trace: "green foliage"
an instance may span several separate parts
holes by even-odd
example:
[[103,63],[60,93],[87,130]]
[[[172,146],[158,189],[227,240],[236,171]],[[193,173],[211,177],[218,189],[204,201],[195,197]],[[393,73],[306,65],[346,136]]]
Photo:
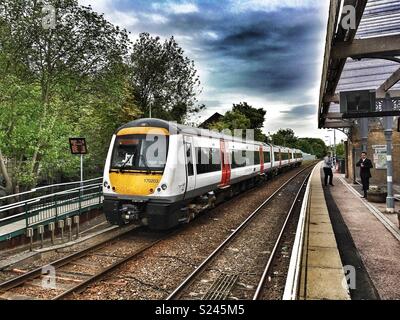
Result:
[[[48,182],[79,178],[79,157],[70,154],[68,138],[74,136],[86,137],[89,152],[84,158],[86,179],[101,174],[112,134],[122,124],[148,114],[149,107],[153,106],[153,116],[169,120],[183,121],[205,108],[196,104],[199,82],[193,61],[189,60],[173,38],[161,43],[159,38],[153,38],[148,34],[142,34],[134,46],[130,57],[131,44],[126,31],[112,25],[89,7],[80,6],[76,0],[50,0],[45,2],[56,7],[56,26],[52,29],[43,28],[43,1],[19,0],[1,0],[0,8],[0,192],[16,192],[31,188],[42,180]],[[12,168],[5,166],[6,162],[13,163]]]
[[336,146],[336,153],[338,158],[344,158],[345,156],[345,148],[344,143],[341,143]]
[[266,110],[261,109],[257,109],[247,104],[247,102],[243,102],[238,104],[233,104],[232,110],[227,112],[222,119],[222,120],[210,126],[210,129],[220,131],[228,128],[233,135],[235,129],[244,130],[242,133],[244,138],[246,136],[246,129],[254,129],[254,140],[258,141],[267,142],[267,137],[263,134],[261,129],[265,121]]
[[242,102],[238,104],[233,104],[233,108],[232,111],[234,112],[238,112],[244,115],[250,122],[248,129],[260,129],[264,126],[265,118],[267,111],[261,108],[257,109],[251,106],[246,102]]
[[322,139],[314,138],[300,138],[297,143],[297,148],[300,149],[304,152],[311,154],[316,155],[317,158],[323,158],[327,153],[328,149],[325,143]]
[[8,192],[15,192],[30,188],[45,178],[47,183],[57,179],[77,179],[79,175],[79,157],[70,154],[68,140],[72,136],[82,136],[87,138],[90,152],[85,158],[87,173],[93,172],[96,176],[100,175],[111,136],[115,129],[123,123],[137,118],[141,113],[134,103],[132,89],[129,84],[129,69],[124,62],[128,53],[129,41],[126,31],[115,27],[89,8],[80,6],[73,0],[60,0],[46,1],[57,8],[57,23],[55,29],[45,29],[42,25],[42,4],[37,1],[17,1],[7,0],[0,3],[0,101],[0,162],[10,161],[14,164],[12,170],[0,165],[0,175],[11,180],[12,186],[6,185]]
[[279,146],[295,148],[298,139],[295,135],[294,131],[291,129],[279,129],[276,133],[271,136],[272,143]]
[[239,129],[244,130],[248,129],[250,125],[250,120],[245,116],[241,113],[236,111],[227,111],[222,120],[211,125],[210,128],[211,130],[222,131],[228,129],[229,129],[233,134],[235,129]]
[[147,118],[150,114],[150,108],[152,117],[161,118],[167,120],[177,121],[181,123],[185,121],[190,114],[199,112],[205,106],[197,106],[196,96],[199,92],[200,82],[193,61],[184,56],[184,51],[179,46],[173,37],[161,44],[160,37],[153,37],[146,33],[141,33],[133,48],[133,52],[131,56],[131,82],[135,99],[140,109]]
[[271,143],[281,146],[294,148],[299,149],[306,153],[312,154],[317,156],[317,158],[321,158],[325,156],[327,152],[327,147],[322,139],[314,138],[300,138],[296,137],[294,131],[291,129],[279,129],[275,134],[271,135]]

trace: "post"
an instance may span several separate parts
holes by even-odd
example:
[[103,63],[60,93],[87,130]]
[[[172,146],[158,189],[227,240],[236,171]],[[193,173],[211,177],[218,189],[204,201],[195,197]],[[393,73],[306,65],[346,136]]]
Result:
[[58,226],[61,230],[61,241],[64,242],[64,220],[59,220],[58,222]]
[[368,122],[369,122],[368,118],[361,118],[360,121],[361,136],[362,152],[367,152],[368,136]]
[[76,239],[80,238],[79,237],[79,215],[77,215],[73,217],[74,222],[76,225]]
[[40,248],[43,248],[44,246],[44,225],[39,225],[38,228],[38,232],[40,236],[40,244],[41,242]]
[[83,154],[81,154],[80,157],[80,172],[81,188],[83,185]]
[[337,130],[333,129],[334,133],[334,152],[335,166],[337,162],[337,153],[336,138],[336,131]]
[[[393,191],[393,174],[392,151],[392,141],[393,129],[392,131],[393,123],[393,117],[392,116],[388,117],[384,117],[384,130],[386,142],[387,154],[387,193],[386,206],[387,204],[386,212],[390,213],[394,213],[395,209]],[[390,97],[389,93],[386,93],[384,104],[384,111],[393,111],[393,103]]]
[[55,242],[55,224],[54,222],[50,222],[48,226],[48,227],[51,232],[51,242],[53,246]]
[[66,220],[66,224],[68,228],[69,232],[69,238],[68,238],[69,240],[67,241],[72,241],[72,219],[69,217],[67,217]]
[[348,178],[349,178],[349,149],[348,151],[349,145],[349,141],[345,141],[344,143],[345,157],[345,177]]
[[28,238],[30,238],[30,251],[34,250],[33,249],[33,240],[34,232],[33,228],[27,228],[26,233]]
[[356,151],[354,146],[353,145],[352,152],[352,159],[353,175],[353,184],[355,185],[357,184],[356,175]]

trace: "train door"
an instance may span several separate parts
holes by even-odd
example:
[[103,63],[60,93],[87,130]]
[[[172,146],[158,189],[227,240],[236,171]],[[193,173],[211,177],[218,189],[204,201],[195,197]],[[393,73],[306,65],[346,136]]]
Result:
[[271,163],[271,169],[275,167],[275,162],[276,160],[275,159],[274,148],[271,144],[271,157],[270,155]]
[[224,140],[220,139],[221,159],[222,175],[221,180],[220,187],[226,187],[230,185],[231,171],[230,162],[229,160],[228,147]]
[[185,152],[186,166],[186,177],[187,175],[186,192],[194,191],[196,182],[195,169],[195,161],[194,163],[195,155],[193,141],[193,137],[184,136],[184,141]]
[[265,160],[264,159],[263,147],[261,145],[259,150],[260,158],[260,167],[261,169],[260,170],[262,175],[264,172],[264,164]]

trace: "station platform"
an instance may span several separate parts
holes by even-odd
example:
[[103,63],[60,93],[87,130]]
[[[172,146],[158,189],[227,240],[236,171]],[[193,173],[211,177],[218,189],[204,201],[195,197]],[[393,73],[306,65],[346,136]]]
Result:
[[300,287],[298,295],[298,299],[303,300],[351,300],[350,294],[345,277],[345,271],[341,259],[327,205],[321,181],[321,164],[318,164],[310,177],[307,210],[305,221],[303,251],[302,255]]
[[[299,271],[292,271],[294,275],[298,273],[297,280],[295,276],[288,287],[287,299],[314,300],[396,300],[400,299],[400,287],[397,282],[400,272],[400,233],[398,215],[385,213],[386,205],[382,204],[371,203],[361,197],[361,189],[358,184],[354,185],[345,179],[344,175],[335,173],[333,182],[334,186],[324,187],[323,182],[322,162],[314,170],[310,179],[305,199],[303,203],[303,212],[299,222],[298,233],[302,239],[298,241],[297,250],[295,244],[292,255],[293,265],[297,264]],[[298,286],[296,290],[290,289]]]
[[343,264],[354,266],[356,271],[356,284],[354,288],[350,288],[352,299],[400,299],[400,287],[398,283],[400,271],[400,234],[398,214],[389,214],[385,212],[386,204],[373,203],[361,198],[361,188],[358,184],[354,185],[341,174],[334,173],[333,187],[323,187],[329,212],[332,220],[336,238]]

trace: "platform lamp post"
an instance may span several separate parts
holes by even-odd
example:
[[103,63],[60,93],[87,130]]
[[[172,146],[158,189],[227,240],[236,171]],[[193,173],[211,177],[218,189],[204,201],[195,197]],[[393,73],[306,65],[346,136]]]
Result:
[[361,140],[361,146],[362,152],[367,152],[368,148],[368,129],[369,119],[367,118],[361,118],[360,121]]
[[336,138],[336,131],[335,129],[331,129],[327,131],[329,132],[333,132],[334,134],[334,141],[333,154],[335,163],[336,165],[337,157],[337,153]]
[[[386,212],[391,213],[395,213],[395,208],[393,192],[393,173],[392,150],[393,120],[393,116],[383,117],[384,127],[384,132],[386,141],[387,155],[387,193],[386,206],[387,204]],[[389,93],[387,92],[384,100],[383,107],[384,111],[393,111],[393,103]]]
[[329,147],[328,148],[330,154],[332,157],[332,152],[331,137],[329,136],[325,136],[326,143],[327,143]]

